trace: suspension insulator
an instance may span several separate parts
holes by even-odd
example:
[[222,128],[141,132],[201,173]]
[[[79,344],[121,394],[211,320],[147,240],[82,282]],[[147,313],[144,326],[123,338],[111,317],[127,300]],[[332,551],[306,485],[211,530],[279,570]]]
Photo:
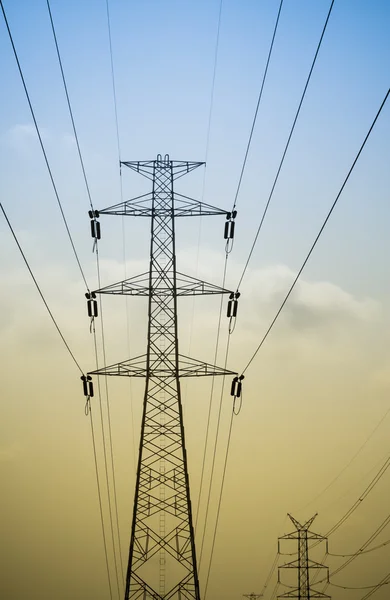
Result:
[[91,220],[91,236],[96,240],[102,239],[101,238],[101,233],[100,224],[97,220],[99,217],[99,211],[95,210],[90,210],[88,213]]
[[229,300],[227,308],[227,318],[236,317],[237,314],[238,302],[235,298],[234,300]]
[[239,398],[241,396],[242,388],[242,380],[244,379],[244,375],[240,375],[239,378],[239,380],[237,386],[237,397]]
[[238,299],[240,296],[240,292],[235,292],[237,293],[232,293],[230,294],[228,303],[227,308],[227,317],[230,318],[235,317],[237,316],[238,306]]
[[98,315],[98,304],[96,299],[96,295],[95,291],[90,293],[88,291],[85,295],[87,299],[87,306],[88,316],[92,318],[93,317],[97,317]]
[[92,377],[88,375],[87,377],[88,383],[88,395],[91,399],[94,395],[94,391]]
[[242,388],[242,380],[244,379],[244,375],[240,375],[242,376],[237,377],[239,376],[234,377],[231,386],[231,396],[233,396],[237,398],[241,398]]
[[234,220],[237,214],[237,211],[233,211],[232,213],[227,213],[226,218],[227,219],[225,223],[224,232],[224,239],[234,239],[235,224]]
[[92,220],[91,221],[91,237],[97,240],[101,239],[101,233],[100,222],[94,219]]
[[82,374],[81,379],[83,383],[83,390],[84,396],[89,397],[91,397],[90,398],[94,396],[94,392],[92,378],[89,374],[88,376],[83,375]]
[[231,294],[230,292],[227,308],[227,317],[230,317],[231,315],[231,309],[232,303],[234,299],[235,294],[232,292]]
[[231,396],[235,396],[237,383],[238,381],[238,376],[235,376],[232,381],[231,388]]
[[84,396],[88,397],[88,384],[87,379],[85,375],[83,375],[82,374],[81,379],[83,383],[83,390]]
[[97,317],[98,315],[98,305],[96,300],[91,299],[87,301],[88,316],[91,317]]

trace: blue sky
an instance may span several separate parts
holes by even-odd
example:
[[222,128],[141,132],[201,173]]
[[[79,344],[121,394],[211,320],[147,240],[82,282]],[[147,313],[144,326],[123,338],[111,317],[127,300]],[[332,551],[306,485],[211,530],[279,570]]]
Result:
[[[264,582],[268,558],[283,530],[285,514],[313,498],[351,457],[385,411],[390,383],[388,375],[389,272],[390,107],[386,105],[286,312],[247,376],[246,408],[237,423],[214,577],[210,585],[210,600],[219,588],[229,600]],[[207,202],[229,210],[232,205],[279,3],[275,0],[223,1],[217,64],[208,145],[207,139],[219,6],[219,1],[175,2],[109,0],[122,160],[153,159],[158,152],[182,160],[207,160],[207,168],[180,180],[179,191]],[[20,526],[5,529],[14,546],[7,559],[8,577],[4,589],[8,600],[18,599],[27,590],[14,577],[28,507],[32,512],[31,537],[37,536],[38,523],[66,544],[61,553],[76,581],[74,590],[54,563],[45,586],[37,581],[56,543],[48,533],[29,569],[37,574],[36,597],[49,598],[61,582],[61,600],[83,591],[86,600],[107,597],[71,556],[75,544],[88,554],[91,544],[77,536],[82,519],[97,549],[100,543],[97,513],[74,516],[79,484],[92,504],[96,501],[87,427],[81,422],[79,382],[51,327],[3,220],[0,265],[4,286],[1,346],[7,372],[3,384],[1,465],[8,488],[5,520]],[[390,84],[390,4],[384,1],[336,0],[295,132],[242,291],[240,317],[232,344],[231,366],[240,370],[252,353],[311,244],[346,175]],[[1,199],[60,324],[86,369],[93,367],[82,285],[36,137],[4,22],[0,23],[0,68],[3,91],[0,98]],[[329,1],[285,0],[252,144],[239,198],[235,246],[229,260],[228,283],[233,288],[237,283],[272,184],[329,7]],[[120,181],[105,1],[52,1],[51,8],[94,205],[100,209],[120,201]],[[89,233],[88,200],[83,183],[45,2],[18,0],[3,3],[63,206],[88,280],[97,281]],[[191,220],[178,226],[179,267],[219,284],[223,262],[222,220]],[[343,513],[337,499],[348,489],[358,494],[358,481],[386,451],[386,421],[365,453],[319,504],[318,530],[323,532]],[[194,309],[181,307],[183,344],[192,344],[194,356],[212,359],[218,304],[198,301]],[[122,219],[102,218],[103,238],[100,247],[104,285],[124,277]],[[148,247],[148,224],[125,222],[127,273],[136,274],[144,263]],[[127,351],[123,311],[107,301],[108,355],[122,361]],[[117,416],[119,460],[123,473],[121,504],[125,514],[133,494],[125,457],[128,450],[123,423],[129,415],[123,406]],[[386,510],[380,496],[339,542],[357,548],[362,537],[377,525],[372,514]],[[194,495],[199,482],[197,440],[205,422],[189,406],[189,445],[193,452]],[[143,304],[130,308],[131,344],[142,351],[144,345]],[[144,180],[123,169],[122,180],[125,199],[147,190]],[[58,503],[68,525],[67,533],[49,507],[55,484],[69,500]],[[235,562],[223,546],[241,548],[240,571],[232,584],[222,576]],[[263,500],[261,510],[270,520],[258,521],[258,503],[236,492],[250,485]],[[240,534],[240,522],[230,526],[238,512],[247,514],[248,538]],[[102,556],[96,551],[87,561],[91,573],[101,566]],[[20,363],[25,371],[22,396],[31,400],[26,408],[19,396]],[[271,448],[269,467],[251,461]],[[388,557],[377,561],[378,578],[385,574]],[[69,428],[74,428],[75,447],[67,455]],[[21,559],[27,569],[33,552],[28,544]],[[65,481],[52,468],[56,461],[68,472]],[[61,382],[53,414],[51,390]],[[292,491],[293,474],[307,485]],[[357,569],[348,574],[350,584],[364,575]],[[361,596],[340,590],[340,598],[352,600]],[[204,389],[188,393],[197,401]],[[258,439],[259,422],[264,429],[264,441]],[[367,562],[366,580],[374,567]],[[295,432],[300,431],[300,443],[295,446]],[[20,498],[30,496],[31,507]]]

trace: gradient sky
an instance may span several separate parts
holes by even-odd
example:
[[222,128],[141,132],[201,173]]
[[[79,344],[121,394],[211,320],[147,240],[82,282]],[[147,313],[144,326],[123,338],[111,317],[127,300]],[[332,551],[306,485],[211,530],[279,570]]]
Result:
[[[219,526],[207,595],[208,600],[233,600],[250,591],[261,591],[276,552],[277,538],[292,529],[287,512],[303,521],[319,512],[312,529],[324,535],[355,502],[389,453],[390,416],[381,420],[390,406],[390,283],[389,270],[390,108],[387,104],[341,197],[337,207],[282,316],[246,374],[242,411],[235,417]],[[35,289],[4,219],[0,219],[1,310],[0,315],[2,368],[0,414],[1,525],[0,598],[107,600],[108,594],[90,431],[78,372],[62,344]],[[219,5],[217,0],[142,2],[109,0],[122,160],[143,160],[167,153],[176,160],[207,160],[207,166],[179,181],[178,191],[228,210],[232,205],[279,3],[275,0],[224,0],[208,145],[207,139]],[[241,289],[238,323],[231,339],[229,367],[240,372],[249,360],[301,264],[348,171],[390,84],[390,4],[383,0],[336,0],[295,132],[262,231]],[[0,67],[3,88],[0,97],[1,200],[61,329],[85,372],[95,367],[83,286],[41,154],[3,19],[0,26]],[[285,0],[237,209],[236,241],[229,259],[228,287],[235,289],[271,187],[330,4],[328,0]],[[51,7],[94,205],[101,209],[120,201],[120,182],[105,1],[52,0]],[[96,267],[89,230],[88,205],[44,0],[3,2],[68,223],[91,288],[96,287]],[[138,444],[143,383],[109,381],[123,559],[126,565],[134,485],[134,451]],[[143,271],[147,262],[148,224],[102,216],[101,266],[103,286]],[[223,219],[181,220],[178,225],[178,269],[220,285],[224,260]],[[107,297],[104,309],[108,364],[145,352],[146,302]],[[354,553],[389,514],[390,476],[388,472],[352,517],[329,540],[330,553]],[[213,362],[219,298],[180,301],[181,352]],[[183,385],[193,504],[197,507],[202,453],[211,382],[189,382]],[[333,579],[340,586],[370,586],[389,572],[390,545],[357,559]],[[231,397],[224,392],[221,429],[200,578],[204,590],[231,409]],[[145,181],[132,172],[121,173],[125,199],[148,190]],[[327,593],[341,600],[359,600],[366,592],[328,587]],[[215,431],[221,381],[216,383],[212,415],[212,437]],[[223,363],[228,328],[224,319],[218,363]],[[368,439],[367,443],[349,467],[323,492]],[[202,501],[197,539],[199,550],[205,505]],[[335,569],[344,559],[328,556],[327,565]],[[102,448],[96,408],[99,461],[102,467]],[[269,600],[276,581],[275,573],[264,595]],[[374,597],[383,600],[389,596],[385,585]],[[373,545],[390,539],[385,530]]]

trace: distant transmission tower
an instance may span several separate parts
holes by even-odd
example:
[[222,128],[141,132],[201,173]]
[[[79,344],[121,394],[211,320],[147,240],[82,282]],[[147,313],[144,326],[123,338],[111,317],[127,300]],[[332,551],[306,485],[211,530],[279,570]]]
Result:
[[178,343],[177,298],[181,296],[228,293],[229,291],[178,272],[176,268],[175,235],[176,217],[224,215],[231,221],[230,213],[174,192],[174,181],[205,163],[176,161],[158,155],[156,160],[121,163],[152,181],[152,189],[149,193],[100,211],[90,217],[95,219],[101,214],[147,217],[151,219],[150,263],[148,272],[98,290],[97,293],[148,297],[148,329],[146,354],[94,371],[89,374],[116,376],[142,377],[146,379],[128,565],[126,580],[125,600],[151,599],[199,600],[200,596],[197,569],[180,386],[180,378],[232,374],[232,372],[179,354]]
[[308,544],[309,540],[327,541],[327,538],[312,532],[309,529],[314,520],[317,515],[315,515],[305,523],[301,524],[289,514],[288,516],[297,530],[278,539],[278,549],[280,552],[280,540],[297,540],[298,549],[297,552],[297,559],[291,562],[279,566],[278,583],[281,583],[280,578],[280,569],[296,569],[298,578],[297,587],[281,595],[278,595],[278,599],[291,598],[296,598],[300,600],[309,600],[312,598],[330,598],[330,596],[313,589],[310,579],[310,571],[313,569],[329,569],[325,565],[315,562],[309,559],[309,549]]
[[249,598],[251,600],[256,600],[264,596],[262,595],[264,594],[259,594],[252,593],[248,594],[243,594],[243,597]]

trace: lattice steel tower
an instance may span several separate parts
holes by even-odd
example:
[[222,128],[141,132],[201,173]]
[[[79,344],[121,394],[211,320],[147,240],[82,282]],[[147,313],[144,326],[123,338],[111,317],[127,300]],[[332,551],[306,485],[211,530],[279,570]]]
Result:
[[[279,538],[278,543],[278,550],[280,553],[280,540],[296,540],[298,545],[297,559],[283,565],[278,569],[296,569],[298,577],[297,588],[292,589],[282,595],[278,595],[278,599],[296,598],[299,600],[308,600],[316,598],[327,599],[331,597],[314,589],[310,581],[310,571],[314,569],[324,569],[328,570],[328,567],[324,565],[309,559],[309,555],[308,540],[315,540],[319,542],[325,541],[327,544],[327,538],[313,532],[309,529],[314,520],[317,515],[315,515],[302,525],[293,517],[289,514],[288,516],[297,530]],[[280,583],[280,572],[279,570],[278,583]],[[328,572],[326,579],[328,579]]]
[[100,211],[94,217],[105,214],[151,218],[150,271],[101,289],[97,293],[148,296],[148,329],[146,354],[91,372],[98,375],[142,377],[146,379],[128,565],[126,583],[125,600],[152,599],[199,600],[200,596],[197,569],[180,386],[180,377],[232,374],[231,372],[179,354],[178,343],[177,297],[204,294],[230,293],[230,291],[177,272],[175,249],[175,221],[176,217],[211,215],[225,215],[230,220],[230,213],[174,192],[173,181],[205,163],[176,161],[158,155],[156,160],[121,163],[152,181],[152,192]]

